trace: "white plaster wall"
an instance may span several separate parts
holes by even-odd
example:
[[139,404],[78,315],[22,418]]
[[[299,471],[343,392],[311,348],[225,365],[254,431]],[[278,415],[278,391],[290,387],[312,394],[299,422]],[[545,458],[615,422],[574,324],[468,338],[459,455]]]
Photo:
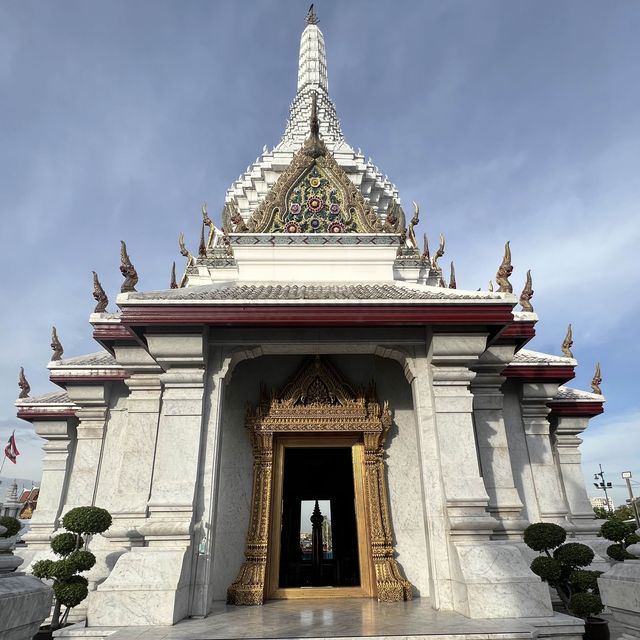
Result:
[[[235,578],[243,559],[251,496],[253,459],[250,441],[244,425],[244,419],[247,403],[256,404],[261,380],[278,390],[305,360],[297,356],[269,356],[241,363],[236,369],[225,392],[219,479],[218,507],[216,516],[212,580],[213,598],[220,601],[226,598],[226,589]],[[373,379],[376,383],[379,401],[388,400],[395,420],[387,440],[388,485],[398,561],[416,590],[415,595],[428,595],[428,559],[418,461],[416,431],[410,388],[399,365],[393,361],[371,356],[335,356],[329,358],[350,383],[356,386],[365,386]]]
[[506,382],[503,387],[504,397],[504,418],[515,486],[521,500],[524,505],[523,516],[531,523],[540,522],[540,515],[533,480],[520,406],[519,387],[516,383]]

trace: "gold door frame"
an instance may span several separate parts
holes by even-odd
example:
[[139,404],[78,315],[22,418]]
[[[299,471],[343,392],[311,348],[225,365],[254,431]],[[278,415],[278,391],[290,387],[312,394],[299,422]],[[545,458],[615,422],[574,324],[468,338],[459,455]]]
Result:
[[[302,436],[285,437],[277,437],[275,443],[273,494],[271,514],[270,551],[267,560],[266,584],[267,598],[282,599],[336,597],[370,597],[374,595],[374,585],[367,523],[366,506],[364,499],[364,445],[362,437],[346,435],[307,434]],[[360,587],[332,587],[282,588],[278,587],[281,544],[281,510],[284,470],[284,452],[286,448],[310,448],[317,447],[350,447],[352,455],[352,468],[354,483],[356,526],[358,541],[358,549],[360,580]]]
[[[364,587],[381,601],[391,602],[412,599],[412,585],[404,578],[395,557],[387,489],[385,479],[384,442],[392,421],[387,401],[380,407],[373,387],[355,392],[328,363],[316,357],[299,371],[278,395],[270,394],[263,387],[258,405],[247,410],[246,425],[252,436],[254,457],[253,488],[249,527],[246,543],[245,558],[236,579],[227,591],[227,603],[238,605],[261,605],[268,591],[267,574],[270,536],[273,529],[272,505],[273,487],[274,436],[312,434],[328,436],[347,435],[362,437],[363,494],[365,506],[368,551],[375,578],[375,589]],[[340,595],[337,589],[324,589],[336,595]],[[310,590],[306,589],[301,597],[306,597]]]

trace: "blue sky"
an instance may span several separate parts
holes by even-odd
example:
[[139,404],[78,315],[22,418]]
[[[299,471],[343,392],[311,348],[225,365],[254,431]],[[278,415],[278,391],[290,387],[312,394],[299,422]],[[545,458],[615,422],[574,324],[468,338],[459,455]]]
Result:
[[[600,461],[617,485],[620,471],[631,469],[640,482],[640,405],[637,389],[640,241],[640,82],[640,4],[634,0],[614,2],[459,1],[325,1],[315,2],[327,45],[329,84],[347,140],[364,151],[397,185],[406,209],[413,199],[421,204],[422,226],[434,241],[440,231],[448,237],[444,264],[454,259],[459,288],[486,287],[500,263],[504,241],[511,240],[515,270],[511,281],[519,292],[528,268],[532,269],[539,322],[532,348],[557,354],[569,321],[574,325],[574,352],[580,363],[573,386],[588,389],[596,360],[602,363],[607,408],[584,436],[585,469],[589,477]],[[0,2],[0,212],[3,233],[0,428],[2,442],[15,427],[24,453],[14,471],[20,477],[39,477],[38,439],[13,416],[18,366],[24,365],[35,395],[54,389],[47,380],[50,326],[55,323],[68,356],[95,351],[87,318],[93,307],[91,270],[96,269],[112,301],[120,285],[119,240],[126,239],[143,290],[167,287],[172,260],[182,264],[176,238],[182,230],[195,248],[203,200],[217,217],[227,187],[262,150],[278,143],[295,90],[298,44],[308,3],[297,0],[228,2],[111,1],[5,2]]]

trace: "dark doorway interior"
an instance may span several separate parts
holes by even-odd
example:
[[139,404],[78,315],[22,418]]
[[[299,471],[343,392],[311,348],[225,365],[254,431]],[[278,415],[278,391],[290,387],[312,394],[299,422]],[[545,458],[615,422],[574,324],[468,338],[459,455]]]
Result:
[[[284,461],[281,548],[279,574],[279,588],[332,586],[337,587],[351,587],[360,585],[352,455],[351,447],[303,448],[291,447],[284,450]],[[323,521],[318,517],[324,508]]]

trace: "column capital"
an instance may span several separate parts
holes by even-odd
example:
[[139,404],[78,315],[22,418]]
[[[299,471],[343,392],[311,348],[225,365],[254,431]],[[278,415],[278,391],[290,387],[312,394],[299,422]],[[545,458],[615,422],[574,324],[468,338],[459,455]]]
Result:
[[145,334],[150,354],[159,365],[166,371],[173,369],[205,368],[206,363],[208,346],[207,333],[206,329],[199,332],[179,333],[149,333]]

